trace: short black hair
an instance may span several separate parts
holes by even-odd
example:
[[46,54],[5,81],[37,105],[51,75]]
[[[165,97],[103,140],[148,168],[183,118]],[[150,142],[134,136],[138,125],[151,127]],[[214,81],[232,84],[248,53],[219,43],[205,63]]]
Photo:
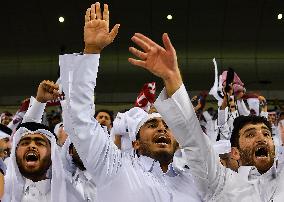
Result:
[[140,138],[140,128],[136,135],[136,140],[139,140]]
[[19,129],[21,127],[23,127],[31,131],[35,131],[41,129],[47,130],[47,131],[51,132],[54,136],[57,142],[58,139],[56,135],[52,131],[49,127],[43,124],[34,122],[24,122],[26,123],[22,123],[16,128]]
[[110,116],[111,122],[111,126],[114,120],[113,115],[113,111],[108,110],[104,109],[100,109],[102,110],[97,110],[95,113],[94,117],[95,119],[100,112],[104,112],[108,114]]
[[270,122],[265,118],[265,117],[253,115],[245,116],[241,115],[235,119],[233,123],[233,127],[232,134],[230,139],[231,147],[235,147],[239,148],[239,141],[240,135],[239,133],[240,131],[245,125],[250,124],[257,124],[262,123],[266,125],[270,131],[271,133],[272,131]]

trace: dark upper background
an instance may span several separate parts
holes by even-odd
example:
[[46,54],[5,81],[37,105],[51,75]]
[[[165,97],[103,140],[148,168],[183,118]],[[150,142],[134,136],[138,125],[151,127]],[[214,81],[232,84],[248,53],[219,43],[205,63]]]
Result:
[[[245,84],[248,90],[260,91],[269,98],[277,98],[284,99],[284,20],[277,20],[278,13],[284,13],[284,0],[178,0],[174,1],[164,0],[113,0],[100,2],[110,4],[111,28],[116,22],[121,24],[119,35],[113,44],[103,51],[96,90],[98,102],[132,102],[145,81],[159,81],[158,90],[162,87],[161,81],[144,70],[139,68],[133,67],[126,61],[129,56],[128,47],[132,44],[130,38],[136,32],[144,33],[160,43],[162,32],[168,32],[178,53],[179,65],[182,70],[185,83],[189,91],[209,90],[214,81],[214,75],[212,58],[216,57],[220,71],[228,67],[233,67]],[[71,0],[67,1],[59,0],[30,0],[26,1],[1,1],[0,23],[1,27],[0,40],[0,69],[1,89],[0,105],[15,104],[23,98],[35,94],[38,83],[44,79],[56,80],[58,69],[58,54],[62,52],[69,53],[82,51],[83,47],[82,31],[85,11],[93,1],[85,0]],[[64,23],[59,23],[58,16],[62,16],[66,19]],[[173,15],[173,19],[169,22],[165,17],[169,14]]]

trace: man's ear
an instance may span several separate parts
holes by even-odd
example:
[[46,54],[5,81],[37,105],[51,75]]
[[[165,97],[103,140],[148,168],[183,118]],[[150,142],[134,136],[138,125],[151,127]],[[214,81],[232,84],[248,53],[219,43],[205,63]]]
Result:
[[139,150],[140,146],[140,141],[138,140],[136,140],[132,142],[133,149],[135,150]]
[[231,147],[231,153],[230,151],[231,158],[237,161],[241,160],[240,159],[240,153],[238,148],[236,147]]

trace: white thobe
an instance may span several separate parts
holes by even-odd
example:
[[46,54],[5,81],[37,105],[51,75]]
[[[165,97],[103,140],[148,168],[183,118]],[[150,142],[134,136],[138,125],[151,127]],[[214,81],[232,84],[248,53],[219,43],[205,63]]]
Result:
[[224,110],[218,109],[218,124],[220,136],[221,141],[222,140],[230,140],[232,132],[234,119],[238,117],[239,116],[237,111],[229,112],[229,110],[227,106]]
[[50,202],[51,200],[51,186],[50,179],[43,180],[36,182],[34,182],[28,179],[26,179],[26,182],[24,188],[24,193],[21,202]]
[[[78,201],[82,201],[90,202],[88,201],[95,202],[96,200],[96,187],[95,183],[92,178],[90,174],[86,171],[81,171],[81,170],[77,168],[75,172],[73,174],[69,173],[66,176],[68,181],[69,181],[80,196],[80,200]],[[68,186],[67,186],[68,188],[70,187]]]
[[201,201],[197,193],[189,173],[184,172],[182,168],[178,169],[178,163],[182,156],[176,156],[169,172],[165,173],[162,172],[158,163],[148,157],[141,157],[139,158],[133,157],[128,153],[124,153],[119,150],[98,123],[92,116],[94,97],[94,89],[96,82],[99,55],[65,55],[60,57],[60,61],[62,85],[66,98],[66,104],[63,108],[64,114],[63,120],[65,129],[67,132],[79,155],[88,171],[96,181],[98,198],[98,201],[107,202],[168,202],[189,202]]
[[204,113],[203,111],[203,115],[206,121],[206,126],[205,124],[206,129],[206,133],[212,142],[213,143],[215,143],[218,135],[217,121],[212,119],[211,115],[207,112],[209,111],[205,111]]
[[[283,165],[278,165],[276,170],[274,165],[269,171],[262,175],[256,175],[256,169],[252,167],[241,167],[239,174],[222,166],[219,161],[218,157],[213,151],[212,145],[208,137],[204,135],[198,121],[184,85],[183,85],[169,98],[168,98],[164,89],[156,101],[155,106],[173,132],[175,134],[179,134],[176,139],[183,144],[180,146],[184,149],[185,153],[188,153],[187,164],[190,169],[191,174],[194,176],[194,180],[205,201],[234,202],[283,202],[284,196],[284,178]],[[241,172],[244,168],[247,172]]]

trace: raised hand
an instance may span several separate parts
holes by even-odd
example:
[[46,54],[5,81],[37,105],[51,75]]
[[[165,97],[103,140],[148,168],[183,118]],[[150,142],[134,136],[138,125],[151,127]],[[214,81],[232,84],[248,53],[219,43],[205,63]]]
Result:
[[59,91],[58,93],[59,87],[57,83],[56,85],[53,81],[45,80],[39,84],[36,97],[36,100],[42,103],[46,103],[48,101],[53,100],[59,97],[60,96]]
[[84,53],[100,53],[104,47],[105,47],[111,43],[115,38],[118,32],[119,26],[121,25],[117,24],[116,24],[111,31],[110,33],[109,30],[109,14],[108,5],[104,3],[104,9],[102,14],[101,11],[100,4],[101,3],[97,2],[96,3],[91,5],[91,6],[92,7],[87,9],[85,17],[84,36],[85,48]]
[[155,75],[163,79],[164,83],[165,83],[168,95],[170,96],[179,88],[182,83],[180,72],[178,66],[176,52],[170,41],[170,40],[167,34],[163,34],[162,38],[164,47],[161,46],[154,42],[150,39],[142,34],[136,33],[131,39],[134,43],[144,50],[142,51],[130,46],[129,51],[133,54],[140,59],[129,58],[128,60],[131,64],[142,67],[148,70]]
[[264,96],[258,96],[259,102],[260,103],[261,111],[266,112],[267,112],[267,104],[266,100]]

